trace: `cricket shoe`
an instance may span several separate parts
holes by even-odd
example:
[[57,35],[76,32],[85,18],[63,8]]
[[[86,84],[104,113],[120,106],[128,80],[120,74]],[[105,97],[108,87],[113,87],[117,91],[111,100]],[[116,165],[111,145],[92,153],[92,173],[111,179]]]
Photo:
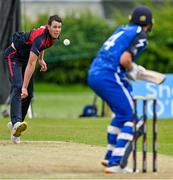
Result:
[[109,161],[105,159],[101,161],[101,163],[104,167],[108,167],[109,163]]
[[116,166],[107,167],[104,172],[108,174],[119,173],[131,173],[134,171],[132,169],[127,167],[123,168],[122,169],[120,165],[116,165]]
[[11,133],[11,142],[15,144],[19,144],[20,142],[20,137],[16,137],[12,135],[12,132],[13,126],[11,122],[8,122],[7,127],[10,129]]
[[27,123],[25,122],[18,122],[16,123],[15,123],[12,130],[12,135],[16,137],[22,136],[21,135],[21,133],[27,129]]

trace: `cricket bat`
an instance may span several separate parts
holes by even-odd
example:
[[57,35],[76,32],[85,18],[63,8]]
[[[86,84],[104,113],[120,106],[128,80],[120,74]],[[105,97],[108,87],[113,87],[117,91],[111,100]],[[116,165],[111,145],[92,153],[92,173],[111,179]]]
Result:
[[139,71],[137,75],[137,79],[142,80],[148,81],[156,84],[161,84],[166,80],[166,76],[164,74],[151,70],[146,70],[148,69],[141,71]]

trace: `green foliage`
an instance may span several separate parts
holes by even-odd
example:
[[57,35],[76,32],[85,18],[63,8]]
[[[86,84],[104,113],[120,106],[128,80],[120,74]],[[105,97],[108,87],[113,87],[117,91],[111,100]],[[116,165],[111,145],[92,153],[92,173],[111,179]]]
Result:
[[[163,1],[159,3],[151,3],[151,1],[147,1],[143,4],[146,4],[152,10],[155,22],[153,28],[152,32],[150,33],[148,38],[149,40],[149,44],[147,49],[142,55],[139,59],[139,63],[147,68],[159,71],[165,73],[172,73],[173,65],[173,60],[172,62],[173,56],[173,50],[172,52],[173,46],[173,25],[172,27],[173,8],[172,3],[169,1]],[[113,16],[115,17],[116,21],[116,26],[123,24],[127,21],[127,16],[123,16],[123,13],[120,11],[116,12],[114,12]],[[140,5],[139,4],[138,0],[136,4],[138,5]]]
[[173,50],[172,52],[173,46],[173,27],[171,23],[171,20],[173,16],[173,8],[172,4],[166,2],[164,5],[156,6],[158,7],[153,8],[153,13],[155,18],[155,22],[152,35],[151,36],[151,42],[149,46],[149,50],[147,54],[145,55],[148,57],[147,64],[149,66],[153,69],[163,72],[167,72],[168,73],[172,72],[173,66],[173,60],[172,62],[173,56]]
[[[116,10],[112,15],[113,19],[111,22],[104,19],[100,17],[95,16],[88,12],[84,12],[79,15],[72,14],[67,16],[63,19],[62,32],[59,40],[51,48],[47,49],[45,55],[45,59],[48,64],[48,72],[44,73],[39,73],[39,66],[37,67],[36,74],[36,81],[43,82],[50,82],[60,84],[72,84],[81,83],[86,84],[87,72],[92,60],[95,56],[102,45],[106,38],[108,38],[117,27],[128,22],[128,12],[125,13],[121,11]],[[142,55],[139,59],[138,63],[146,67],[146,68],[156,70],[165,73],[171,73],[173,68],[173,50],[173,27],[171,22],[173,15],[173,8],[172,4],[168,1],[164,1],[159,3],[151,3],[151,1],[146,1],[142,3],[150,7],[153,12],[155,23],[152,31],[149,35],[149,44],[147,49]],[[26,18],[28,20],[27,27],[28,30],[39,26],[47,23],[48,15],[44,14],[39,16],[36,22],[32,22]],[[62,41],[66,38],[70,39],[71,43],[69,46],[64,46]],[[140,3],[138,1],[134,1],[134,5],[138,5]]]
[[50,83],[36,83],[34,87],[35,92],[44,93],[42,92],[46,93],[44,92],[59,93],[63,93],[61,92],[66,93],[67,91],[67,93],[71,92],[70,93],[74,92],[75,93],[88,92],[92,90],[87,86],[83,85],[85,86],[79,85],[81,84],[75,85],[69,85],[59,86],[53,83],[52,84]]
[[[41,81],[52,82],[59,84],[84,83],[86,83],[87,70],[93,58],[107,37],[111,33],[111,29],[105,19],[95,16],[88,12],[84,12],[77,16],[74,14],[67,16],[63,19],[61,37],[60,35],[60,40],[57,41],[54,46],[46,50],[45,59],[48,64],[49,69],[47,73],[45,74],[39,72],[39,66],[37,67],[36,76],[35,76],[37,81]],[[33,25],[35,24],[38,28],[41,24],[42,25],[47,23],[47,15],[43,15],[45,14],[39,16],[37,21],[30,24],[28,27],[37,27]],[[71,42],[69,46],[64,46],[62,41],[66,38],[70,39]]]
[[32,20],[28,17],[24,15],[22,18],[22,31],[28,32],[32,30],[34,28],[38,28],[43,25],[46,24],[47,24],[48,19],[48,15],[46,14],[40,14],[37,19],[36,21],[30,21]]
[[86,79],[88,67],[90,63],[90,60],[89,60],[85,58],[81,59],[64,61],[60,61],[52,63],[48,63],[48,66],[49,70],[45,73],[44,74],[37,71],[37,75],[35,76],[39,81],[43,81],[60,84],[69,84],[80,83],[84,83],[84,82]]

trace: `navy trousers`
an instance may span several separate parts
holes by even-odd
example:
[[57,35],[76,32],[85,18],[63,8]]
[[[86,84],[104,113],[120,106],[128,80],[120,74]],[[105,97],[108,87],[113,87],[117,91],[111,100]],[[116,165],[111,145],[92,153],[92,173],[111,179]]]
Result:
[[4,55],[6,61],[7,59],[9,69],[10,77],[11,88],[10,93],[10,109],[11,121],[13,125],[17,122],[21,122],[24,121],[26,115],[32,98],[33,96],[33,76],[31,79],[28,88],[28,97],[24,99],[21,99],[21,92],[23,81],[25,71],[26,67],[27,64],[23,62],[22,61],[18,56],[16,50],[14,50],[11,46],[6,49]]

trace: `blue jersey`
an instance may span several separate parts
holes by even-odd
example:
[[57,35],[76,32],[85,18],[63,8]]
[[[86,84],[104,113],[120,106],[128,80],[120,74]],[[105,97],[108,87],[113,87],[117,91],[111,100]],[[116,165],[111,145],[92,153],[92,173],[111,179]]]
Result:
[[105,71],[109,71],[116,72],[123,76],[125,74],[125,70],[120,64],[120,58],[123,52],[127,51],[130,52],[133,58],[133,61],[137,61],[136,60],[141,53],[146,48],[147,42],[147,36],[146,32],[142,30],[141,26],[140,26],[133,24],[129,24],[120,27],[114,32],[110,38],[108,38],[99,51],[96,57],[93,61],[89,71],[90,74],[93,74]]

